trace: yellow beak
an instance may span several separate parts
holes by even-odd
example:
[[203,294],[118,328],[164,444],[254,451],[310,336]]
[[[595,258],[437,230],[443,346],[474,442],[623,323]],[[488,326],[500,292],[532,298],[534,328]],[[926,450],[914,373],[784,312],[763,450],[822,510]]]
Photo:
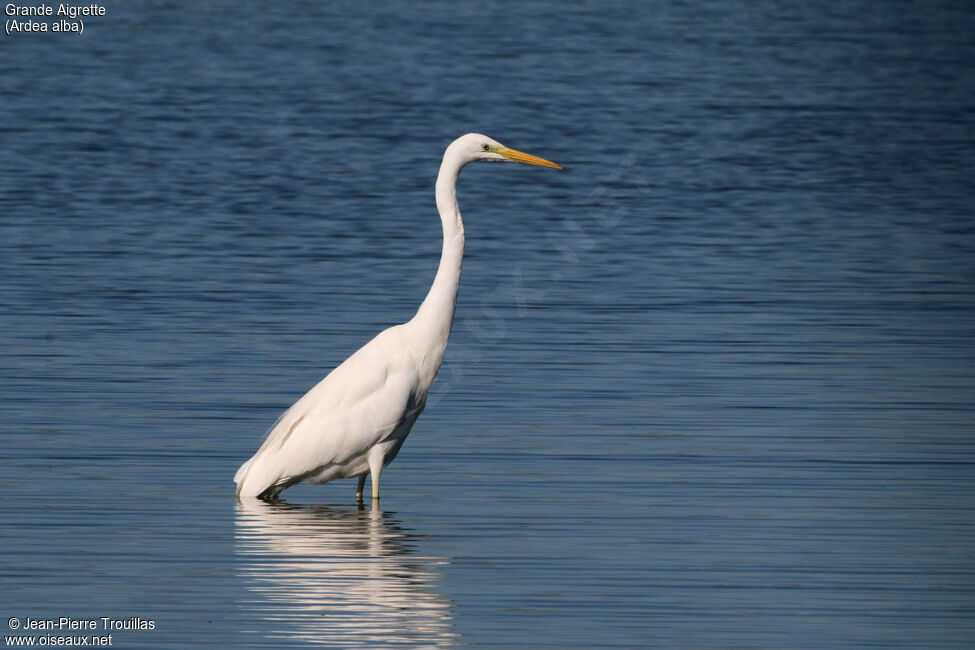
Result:
[[503,156],[507,159],[511,161],[541,166],[558,169],[564,169],[561,165],[539,157],[509,148],[505,147],[497,150],[497,153]]

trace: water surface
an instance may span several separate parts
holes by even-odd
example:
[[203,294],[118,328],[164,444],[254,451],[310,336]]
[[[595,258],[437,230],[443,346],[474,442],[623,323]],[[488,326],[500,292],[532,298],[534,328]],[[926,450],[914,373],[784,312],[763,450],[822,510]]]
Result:
[[[436,2],[377,8],[335,4],[304,8],[175,2],[114,4],[80,36],[15,35],[0,42],[0,325],[4,543],[2,612],[9,617],[143,617],[156,629],[115,633],[114,648],[266,647],[970,647],[975,639],[975,312],[973,11],[966,3],[750,3],[482,4],[476,8]],[[282,410],[381,328],[410,318],[433,277],[441,241],[431,190],[444,146],[470,130],[568,165],[567,171],[476,164],[463,172],[459,192],[469,242],[454,332],[428,407],[385,479],[381,509],[356,508],[353,481],[293,488],[281,504],[234,503],[232,476]]]

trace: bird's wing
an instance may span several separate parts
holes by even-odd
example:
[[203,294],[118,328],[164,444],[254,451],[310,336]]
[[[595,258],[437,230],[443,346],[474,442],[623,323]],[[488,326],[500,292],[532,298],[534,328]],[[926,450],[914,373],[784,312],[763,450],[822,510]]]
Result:
[[334,370],[286,411],[272,428],[259,450],[237,473],[238,494],[257,495],[269,487],[303,476],[328,465],[341,465],[363,454],[390,435],[406,414],[417,387],[416,364],[402,340],[398,328],[389,328],[373,339]]

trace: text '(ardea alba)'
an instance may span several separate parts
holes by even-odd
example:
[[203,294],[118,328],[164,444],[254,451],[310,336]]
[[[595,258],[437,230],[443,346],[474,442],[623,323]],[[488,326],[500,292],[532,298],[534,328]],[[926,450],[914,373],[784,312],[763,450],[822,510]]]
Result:
[[356,499],[361,500],[366,474],[371,475],[373,499],[378,499],[381,469],[395,457],[425,405],[428,392],[441,365],[454,316],[465,242],[463,223],[456,198],[456,184],[461,168],[473,161],[510,161],[561,169],[561,165],[504,146],[481,134],[466,134],[447,147],[436,183],[436,201],[443,228],[443,247],[438,271],[427,295],[412,320],[384,330],[327,375],[279,418],[254,456],[241,466],[234,477],[238,497],[271,498],[300,481],[321,483],[340,478],[359,477]]

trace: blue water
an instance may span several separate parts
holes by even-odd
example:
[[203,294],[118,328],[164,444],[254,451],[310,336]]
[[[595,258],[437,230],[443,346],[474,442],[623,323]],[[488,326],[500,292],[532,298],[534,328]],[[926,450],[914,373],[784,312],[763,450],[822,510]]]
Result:
[[[355,5],[355,3],[108,3],[106,16],[86,19],[84,35],[0,35],[0,444],[4,452],[0,615],[153,620],[153,630],[115,630],[113,648],[407,647],[966,648],[975,644],[975,44],[971,3],[639,2]],[[567,165],[567,172],[513,165],[472,165],[462,173],[459,194],[469,239],[457,315],[444,366],[424,414],[384,478],[381,509],[356,508],[353,481],[292,488],[279,505],[236,504],[231,479],[279,413],[378,330],[411,317],[434,275],[440,244],[432,184],[445,145],[470,130]]]

